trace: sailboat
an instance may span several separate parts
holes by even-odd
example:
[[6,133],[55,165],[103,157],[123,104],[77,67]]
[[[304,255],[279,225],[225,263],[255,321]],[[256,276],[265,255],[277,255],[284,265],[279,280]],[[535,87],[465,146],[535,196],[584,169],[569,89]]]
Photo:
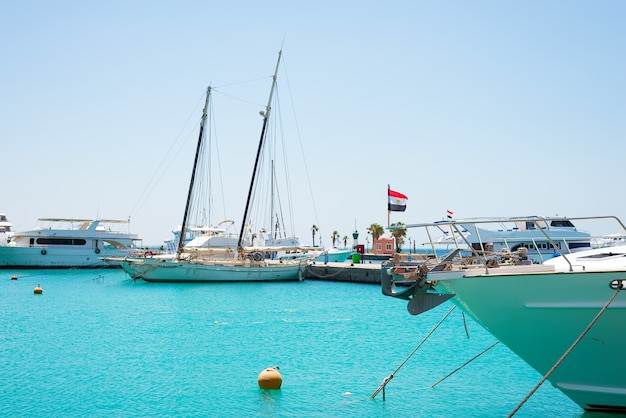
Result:
[[[285,249],[274,245],[267,246],[265,242],[261,247],[254,246],[254,240],[250,240],[250,246],[246,240],[246,231],[250,229],[249,221],[253,198],[260,168],[260,162],[264,148],[273,95],[275,90],[278,70],[282,54],[280,50],[273,77],[269,97],[263,116],[262,128],[242,221],[240,234],[235,248],[229,246],[214,248],[185,246],[182,233],[174,256],[167,258],[127,258],[117,257],[105,259],[111,263],[117,264],[133,278],[153,282],[218,282],[289,281],[302,280],[302,273],[308,262],[308,258],[286,259],[276,256],[277,251]],[[211,90],[208,86],[199,136],[181,229],[182,232],[187,229],[196,186],[197,172],[204,135]]]

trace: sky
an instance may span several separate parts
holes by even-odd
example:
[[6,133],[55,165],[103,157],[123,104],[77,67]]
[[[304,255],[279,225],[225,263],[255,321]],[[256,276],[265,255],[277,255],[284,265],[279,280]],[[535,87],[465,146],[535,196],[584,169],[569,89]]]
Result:
[[358,230],[362,244],[372,223],[387,226],[387,186],[408,196],[406,212],[391,212],[391,222],[415,223],[437,221],[451,209],[456,217],[551,215],[583,216],[614,215],[626,219],[626,194],[620,189],[626,145],[626,1],[592,1],[315,1],[104,1],[5,1],[0,16],[0,130],[2,161],[2,188],[0,207],[18,231],[33,228],[40,217],[131,219],[132,230],[142,236],[145,244],[160,244],[182,220],[203,96],[207,86],[224,86],[224,94],[215,97],[216,121],[219,127],[221,171],[225,218],[240,220],[260,130],[259,105],[266,102],[278,51],[284,51],[278,85],[297,117],[297,149],[304,161],[290,164],[304,173],[291,174],[295,212],[295,231],[304,245],[312,244],[311,225],[318,225],[317,241],[329,246],[333,230],[342,237]]

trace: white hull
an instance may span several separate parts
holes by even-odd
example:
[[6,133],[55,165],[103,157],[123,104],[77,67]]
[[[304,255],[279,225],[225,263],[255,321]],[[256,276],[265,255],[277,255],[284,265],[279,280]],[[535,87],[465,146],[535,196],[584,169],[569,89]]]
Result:
[[25,247],[5,246],[0,246],[0,268],[22,268],[26,269],[37,268],[90,268],[113,267],[101,259],[101,257],[114,257],[127,256],[130,252],[126,250],[123,251],[102,249],[97,254],[95,249],[57,248]]
[[240,262],[230,261],[221,261],[198,263],[151,258],[146,259],[110,258],[106,260],[118,265],[133,278],[142,279],[148,282],[253,282],[288,281],[302,280],[301,274],[306,267],[306,262],[295,260],[280,261],[272,260],[257,262],[248,260]]

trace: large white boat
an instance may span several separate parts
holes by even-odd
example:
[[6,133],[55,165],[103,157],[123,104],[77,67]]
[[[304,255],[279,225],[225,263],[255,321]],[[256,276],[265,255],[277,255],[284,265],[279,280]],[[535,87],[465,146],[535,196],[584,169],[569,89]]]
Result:
[[6,215],[0,212],[0,245],[6,245],[12,239],[13,235],[12,228],[12,223],[8,219]]
[[[188,245],[192,247],[213,248],[236,248],[238,240],[238,235],[230,230],[235,222],[231,220],[220,221],[217,226],[210,226],[198,225],[188,226],[184,237],[182,237],[184,246]],[[172,254],[176,252],[181,238],[181,225],[172,231],[174,237],[164,242],[166,251]]]
[[[225,282],[301,280],[301,274],[308,262],[307,258],[282,259],[278,254],[292,249],[293,240],[280,237],[271,233],[271,245],[264,239],[260,246],[255,245],[259,240],[252,236],[247,237],[254,229],[250,220],[253,205],[253,196],[260,193],[257,189],[257,180],[263,160],[270,165],[273,188],[275,183],[274,174],[274,150],[265,148],[266,133],[270,127],[268,123],[281,55],[279,52],[267,106],[262,113],[263,123],[240,232],[235,246],[215,246],[203,245],[203,235],[197,237],[195,242],[185,244],[182,233],[179,238],[176,252],[173,256],[148,258],[108,257],[107,261],[120,266],[132,277],[142,279],[149,282]],[[188,195],[180,231],[188,231],[192,212],[197,209],[199,184],[203,176],[199,175],[198,170],[202,165],[207,165],[203,158],[204,138],[208,109],[210,105],[211,86],[207,90]],[[269,221],[272,228],[276,221],[274,213],[278,208],[272,206],[269,211],[271,217]],[[251,244],[246,247],[246,239]],[[206,234],[205,238],[212,237]]]
[[141,246],[141,239],[136,234],[120,230],[121,225],[128,225],[129,221],[100,219],[40,218],[39,226],[31,230],[14,232],[9,238],[0,242],[0,268],[83,268],[112,267],[104,261],[100,257],[128,256]]
[[[459,234],[448,226],[440,226],[442,236],[439,243],[451,245],[466,241],[473,247],[479,247],[483,242],[487,249],[494,252],[509,251],[514,252],[522,248],[526,249],[528,258],[537,262],[542,262],[556,256],[573,252],[590,249],[592,245],[591,233],[578,230],[569,219],[561,217],[532,216],[525,218],[502,218],[497,220],[497,224],[487,228],[476,222],[481,222],[481,218],[460,220],[455,221],[461,225]],[[488,219],[490,225],[496,219]],[[465,240],[460,240],[460,233],[464,236]]]
[[[487,250],[484,241],[470,250],[460,247],[443,256],[434,251],[432,256],[418,264],[404,265],[389,263],[383,265],[382,281],[384,294],[407,300],[409,313],[416,315],[449,300],[459,307],[581,407],[589,411],[626,412],[626,369],[622,366],[621,359],[626,351],[626,334],[621,329],[626,319],[626,248],[622,246],[586,250],[554,258],[540,264],[528,259],[526,247],[517,251],[493,252]],[[460,233],[466,225],[452,221],[439,223],[407,225],[407,228],[421,228],[428,231],[445,225]],[[620,219],[607,216],[592,218],[601,221],[615,220],[622,230],[626,231]],[[515,218],[516,221],[538,222],[531,218]],[[572,221],[591,221],[591,218],[567,218]],[[518,408],[524,408],[522,400]],[[400,283],[406,287],[396,287]]]

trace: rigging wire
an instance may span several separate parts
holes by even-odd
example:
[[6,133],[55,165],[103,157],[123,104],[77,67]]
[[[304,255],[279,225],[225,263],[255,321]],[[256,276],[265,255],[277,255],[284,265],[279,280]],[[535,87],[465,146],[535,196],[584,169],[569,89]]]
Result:
[[[187,143],[192,136],[192,131],[189,132],[184,139],[182,137],[183,133],[187,128],[189,123],[193,116],[197,111],[197,109],[202,102],[204,97],[204,91],[197,101],[193,109],[172,143],[164,155],[144,189],[137,200],[131,211],[129,218],[134,218],[140,211],[160,181],[164,176],[182,150],[184,145]],[[176,145],[178,146],[177,150],[171,155]]]
[[[312,187],[311,184],[311,179],[305,157],[306,153],[304,149],[303,143],[295,108],[292,91],[290,86],[289,79],[287,72],[287,60],[283,57],[283,66],[282,66],[286,84],[288,95],[291,103],[291,107],[293,115],[296,132],[298,139],[302,156],[304,169],[305,171],[309,194],[311,199],[314,216],[315,223],[319,228],[319,220]],[[321,241],[321,234],[320,239]]]

